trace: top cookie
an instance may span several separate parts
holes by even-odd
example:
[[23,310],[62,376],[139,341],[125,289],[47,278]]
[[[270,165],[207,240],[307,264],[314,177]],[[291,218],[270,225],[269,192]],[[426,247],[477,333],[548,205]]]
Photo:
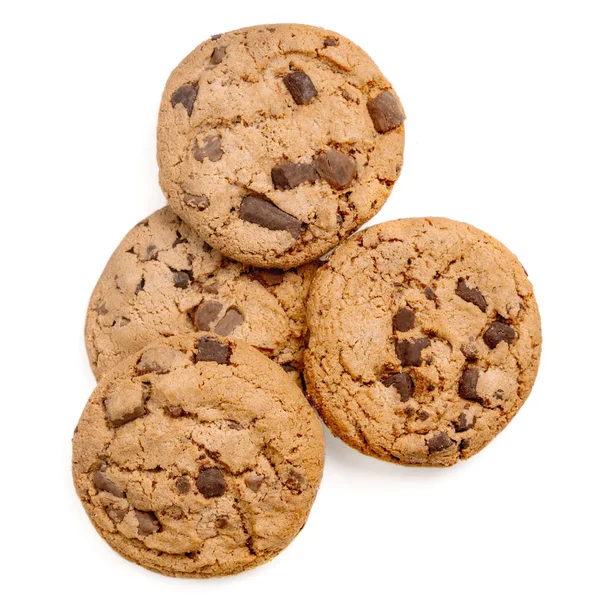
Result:
[[213,37],[196,48],[171,74],[162,97],[158,125],[158,158],[161,186],[173,210],[189,223],[208,243],[227,256],[251,265],[287,268],[305,263],[327,252],[376,213],[388,197],[402,167],[404,140],[404,112],[391,85],[364,51],[338,33],[303,25],[275,25],[248,28]]
[[529,395],[537,373],[541,348],[541,323],[532,287],[518,259],[494,238],[472,226],[442,218],[422,218],[388,222],[365,230],[338,248],[328,263],[319,270],[311,287],[307,311],[310,339],[305,358],[306,385],[317,409],[334,434],[363,453],[396,463],[445,467],[479,452],[513,417]]

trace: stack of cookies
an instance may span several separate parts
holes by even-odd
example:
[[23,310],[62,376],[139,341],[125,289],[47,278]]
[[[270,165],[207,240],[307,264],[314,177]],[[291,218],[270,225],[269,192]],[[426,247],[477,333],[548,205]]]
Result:
[[346,240],[381,208],[402,170],[405,113],[391,85],[361,48],[336,33],[308,26],[275,24],[216,35],[196,48],[171,74],[162,99],[158,125],[159,181],[169,203],[130,230],[109,261],[90,300],[85,334],[88,354],[98,385],[84,409],[73,439],[73,471],[76,490],[97,531],[115,550],[144,567],[170,576],[207,577],[237,573],[269,560],[287,546],[304,525],[318,489],[324,462],[323,432],[313,406],[332,433],[360,452],[402,465],[449,466],[478,452],[504,428],[531,393],[542,349],[540,319],[531,284],[517,258],[495,239],[472,226],[442,218],[409,218],[370,227]]

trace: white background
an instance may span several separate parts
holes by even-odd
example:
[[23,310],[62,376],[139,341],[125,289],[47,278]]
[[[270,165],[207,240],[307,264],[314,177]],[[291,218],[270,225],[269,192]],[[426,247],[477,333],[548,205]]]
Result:
[[[454,599],[487,598],[599,598],[599,458],[600,445],[598,231],[600,189],[599,3],[570,1],[436,2],[219,1],[105,2],[2,2],[0,18],[1,312],[1,475],[0,548],[3,554],[0,590],[5,598],[205,598],[232,599],[359,598]],[[155,159],[155,125],[163,84],[180,59],[211,34],[249,25],[274,22],[303,22],[332,28],[358,43],[374,58],[400,95],[407,113],[405,166],[389,202],[371,223],[409,216],[442,215],[474,224],[499,238],[521,258],[534,285],[543,317],[544,346],[540,374],[530,399],[504,433],[475,458],[444,471],[405,468],[364,457],[328,436],[326,466],[322,486],[307,526],[287,550],[269,564],[243,575],[210,581],[176,580],[153,574],[120,558],[96,535],[76,497],[70,478],[70,444],[73,428],[95,384],[85,356],[82,331],[88,297],[111,252],[130,227],[163,204]]]

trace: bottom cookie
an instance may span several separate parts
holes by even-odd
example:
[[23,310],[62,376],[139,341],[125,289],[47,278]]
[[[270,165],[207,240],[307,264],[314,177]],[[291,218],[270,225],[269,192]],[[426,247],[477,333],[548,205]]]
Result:
[[73,439],[73,474],[76,490],[94,526],[105,540],[125,558],[165,575],[184,577],[208,577],[232,574],[252,568],[274,557],[290,543],[304,525],[318,489],[324,462],[324,443],[320,423],[298,387],[280,367],[243,342],[200,334],[169,339],[151,345],[120,363],[103,377],[84,409]]

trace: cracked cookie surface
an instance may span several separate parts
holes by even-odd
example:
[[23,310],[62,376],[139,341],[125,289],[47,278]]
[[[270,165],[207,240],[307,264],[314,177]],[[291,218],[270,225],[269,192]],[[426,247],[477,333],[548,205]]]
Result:
[[244,343],[206,333],[160,341],[127,358],[104,376],[85,407],[73,439],[73,476],[77,492],[96,530],[120,554],[144,567],[167,575],[185,577],[207,577],[238,573],[269,560],[287,546],[303,527],[319,486],[324,460],[324,443],[320,422],[301,392],[280,367]]
[[394,90],[367,54],[352,42],[334,32],[303,25],[274,25],[253,27],[215,36],[197,47],[171,74],[164,92],[159,113],[157,153],[161,186],[173,210],[192,226],[202,238],[225,255],[255,266],[289,268],[319,257],[357,229],[381,208],[399,175],[403,160],[404,136],[404,112]]
[[299,382],[302,369],[305,332],[305,302],[316,265],[310,264],[285,272],[273,269],[249,268],[228,259],[207,245],[166,206],[135,226],[125,237],[107,264],[91,297],[86,320],[85,337],[89,360],[96,378],[123,359],[158,338],[201,331],[213,331],[221,335],[232,336],[246,341],[283,366]]
[[420,218],[394,221],[368,228],[339,247],[315,276],[309,297],[307,316],[310,338],[305,357],[305,375],[308,391],[319,413],[335,435],[361,452],[386,460],[410,465],[449,466],[478,452],[504,428],[528,397],[536,377],[541,351],[541,324],[533,289],[519,260],[493,237],[469,225],[442,218]]

